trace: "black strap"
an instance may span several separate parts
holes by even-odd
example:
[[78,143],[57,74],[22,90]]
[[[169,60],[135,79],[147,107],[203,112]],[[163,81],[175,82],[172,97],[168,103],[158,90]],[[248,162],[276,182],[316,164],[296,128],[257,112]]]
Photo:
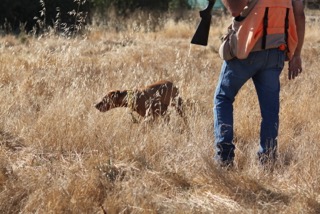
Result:
[[288,36],[289,22],[289,8],[286,9],[285,25],[285,41],[288,47]]
[[266,7],[263,21],[263,30],[262,45],[262,50],[266,49],[266,39],[267,35],[268,21],[268,17],[269,7]]
[[239,22],[243,21],[246,17],[240,15],[236,17],[235,16],[235,20]]

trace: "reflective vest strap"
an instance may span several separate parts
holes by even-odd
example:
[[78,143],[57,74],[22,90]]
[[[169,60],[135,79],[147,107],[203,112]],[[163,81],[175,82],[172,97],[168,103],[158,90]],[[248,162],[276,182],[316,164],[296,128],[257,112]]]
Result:
[[262,44],[262,50],[266,49],[266,39],[267,35],[268,21],[268,17],[269,7],[266,7],[264,16],[263,21],[263,29]]

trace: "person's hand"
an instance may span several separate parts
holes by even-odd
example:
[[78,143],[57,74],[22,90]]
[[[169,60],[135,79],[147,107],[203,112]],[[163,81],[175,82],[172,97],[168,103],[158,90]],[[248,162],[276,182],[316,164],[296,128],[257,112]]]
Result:
[[294,55],[290,61],[289,60],[288,76],[289,80],[293,79],[299,75],[302,71],[302,63],[300,55]]

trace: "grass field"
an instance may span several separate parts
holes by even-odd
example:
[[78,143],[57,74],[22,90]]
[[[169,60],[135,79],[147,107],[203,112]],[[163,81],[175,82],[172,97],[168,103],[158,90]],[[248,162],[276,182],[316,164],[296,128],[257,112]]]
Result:
[[[320,213],[320,111],[320,60],[320,28],[318,23],[308,23],[303,54],[304,71],[296,80],[289,81],[287,77],[287,65],[281,76],[281,103],[279,139],[279,161],[273,172],[264,171],[259,165],[256,156],[259,138],[260,113],[253,84],[249,82],[242,88],[235,103],[235,120],[236,168],[229,172],[215,167],[212,159],[214,151],[212,144],[214,139],[213,132],[212,99],[222,62],[217,53],[221,37],[228,22],[217,18],[213,23],[207,47],[190,46],[190,41],[195,29],[196,20],[175,22],[171,19],[154,20],[150,18],[143,24],[131,19],[124,22],[121,29],[115,28],[111,25],[90,26],[84,35],[71,39],[50,34],[39,37],[21,35],[17,37],[8,35],[0,37],[0,213]],[[193,105],[186,112],[188,124],[184,124],[181,118],[172,110],[169,125],[160,120],[152,124],[143,122],[133,124],[128,109],[120,108],[104,113],[99,112],[92,106],[108,92],[114,89],[132,89],[152,83],[161,79],[170,79],[179,87],[182,98]]]

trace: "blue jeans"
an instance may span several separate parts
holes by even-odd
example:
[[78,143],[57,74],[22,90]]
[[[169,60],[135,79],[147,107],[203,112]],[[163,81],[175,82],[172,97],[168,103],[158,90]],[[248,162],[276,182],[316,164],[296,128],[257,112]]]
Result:
[[279,119],[279,104],[280,82],[279,77],[284,66],[285,58],[285,53],[277,49],[269,49],[250,53],[247,59],[242,60],[236,59],[225,61],[222,66],[221,72],[214,96],[214,124],[215,144],[216,154],[215,158],[224,161],[233,161],[235,146],[233,143],[233,103],[240,88],[250,79],[252,79],[258,96],[262,120],[260,130],[260,149],[258,152],[259,157],[266,155],[271,155],[275,158],[277,146],[277,142]]

